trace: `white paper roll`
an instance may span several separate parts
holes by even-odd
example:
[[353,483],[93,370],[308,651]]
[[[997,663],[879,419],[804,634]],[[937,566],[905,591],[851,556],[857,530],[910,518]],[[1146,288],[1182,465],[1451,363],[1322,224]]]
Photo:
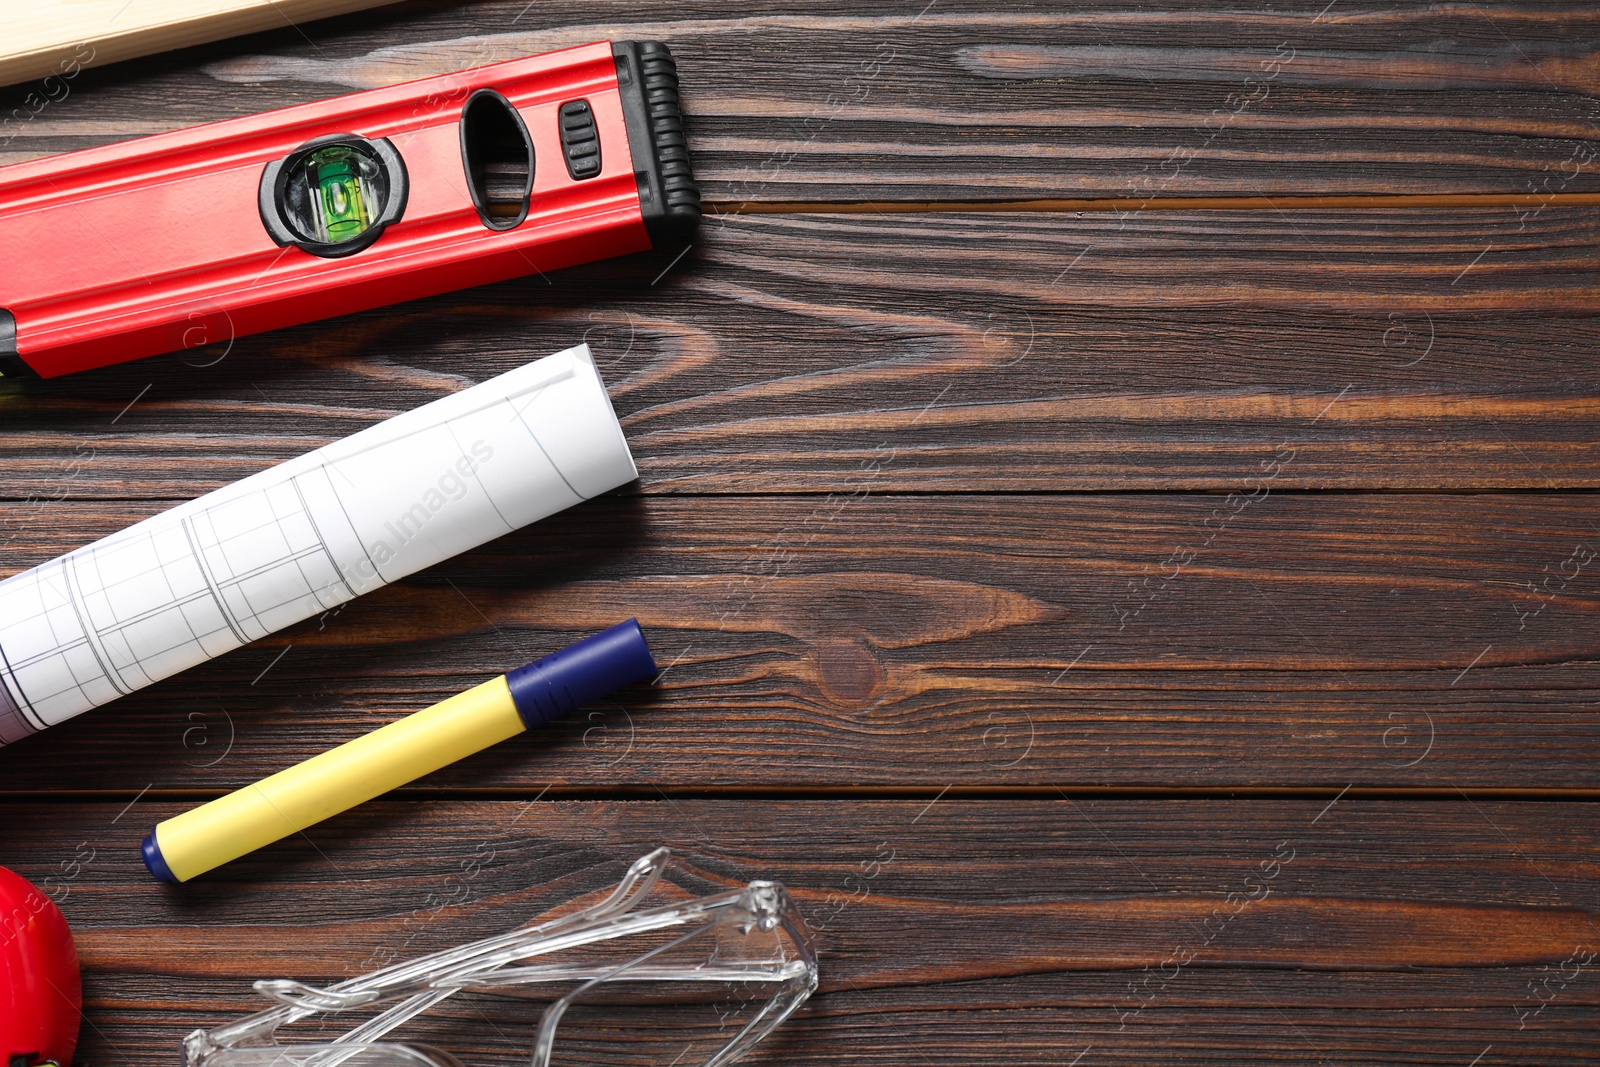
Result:
[[330,608],[636,478],[638,472],[587,346],[581,344],[401,415],[187,503],[0,583],[0,744],[7,744]]

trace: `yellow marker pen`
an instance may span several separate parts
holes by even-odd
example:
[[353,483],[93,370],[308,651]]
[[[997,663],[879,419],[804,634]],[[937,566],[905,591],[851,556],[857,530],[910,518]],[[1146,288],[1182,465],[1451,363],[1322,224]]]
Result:
[[625,686],[652,678],[659,672],[636,620],[630,619],[537,661],[482,684],[230,794],[158,824],[143,842],[144,863],[155,878],[172,883],[183,882],[576,708]]

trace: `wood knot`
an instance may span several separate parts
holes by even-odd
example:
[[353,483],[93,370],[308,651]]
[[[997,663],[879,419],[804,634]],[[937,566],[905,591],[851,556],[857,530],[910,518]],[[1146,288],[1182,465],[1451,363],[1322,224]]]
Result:
[[847,638],[832,638],[819,641],[816,650],[817,675],[820,688],[834,703],[845,706],[863,706],[871,701],[883,683],[884,671],[876,656],[861,641]]

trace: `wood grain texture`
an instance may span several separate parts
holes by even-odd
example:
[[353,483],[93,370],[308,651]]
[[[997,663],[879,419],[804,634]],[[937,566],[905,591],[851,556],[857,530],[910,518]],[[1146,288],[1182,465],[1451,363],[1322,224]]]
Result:
[[880,0],[851,4],[679,3],[663,14],[611,2],[435,2],[317,23],[313,36],[294,28],[130,63],[72,80],[67,98],[45,101],[37,87],[13,91],[3,161],[62,151],[609,37],[664,39],[681,59],[697,170],[713,200],[965,200],[1074,195],[1144,198],[1196,194],[1482,192],[1542,194],[1600,189],[1595,92],[1600,80],[1600,20],[1590,5],[1494,3],[1397,8],[1368,1],[1216,9],[1204,4],[1092,3],[1054,10],[943,0],[931,7]]
[[686,256],[681,249],[498,285],[44,383],[0,384],[2,495],[13,499],[186,498],[582,339],[594,346],[650,493],[1164,489],[1349,488],[1556,488],[1600,486],[1597,221],[1592,209],[1480,211],[1160,212],[1067,215],[747,216],[710,220]]
[[[1597,822],[1551,804],[1304,802],[739,802],[683,800],[671,802],[373,804],[176,890],[151,883],[132,844],[147,825],[178,810],[167,804],[9,805],[1,839],[14,869],[54,890],[77,933],[94,1027],[84,1035],[86,1062],[163,1062],[184,1033],[249,1011],[248,982],[258,977],[336,978],[379,964],[387,948],[413,955],[508,928],[563,901],[600,894],[632,858],[663,842],[680,853],[675,892],[708,893],[761,876],[786,882],[817,934],[824,978],[821,993],[754,1063],[942,1063],[1005,1062],[1063,1064],[1092,1046],[1082,1063],[1467,1063],[1491,1044],[1499,1063],[1589,1064],[1600,1060],[1592,1039],[1600,1004],[1592,957],[1600,905],[1591,871]],[[509,1063],[532,1027],[513,1010],[490,1029],[474,1016],[432,1032],[470,1062]]]
[[[1402,496],[1267,494],[1255,501],[1213,495],[601,498],[23,742],[1,789],[214,790],[235,788],[629,616],[638,616],[667,672],[659,683],[500,746],[422,781],[418,790],[668,788],[1063,787],[1600,788],[1600,535],[1593,497],[1555,494]],[[127,506],[51,505],[6,552],[17,568],[138,516]]]
[[[612,2],[415,2],[113,66],[0,95],[0,163],[613,36],[668,40],[681,60],[696,166],[715,210],[694,244],[44,383],[0,385],[0,577],[57,555],[155,511],[582,339],[594,347],[644,476],[640,482],[0,752],[0,859],[59,898],[81,941],[89,1002],[81,1066],[171,1064],[183,1033],[252,1011],[255,977],[327,979],[493,932],[611,884],[629,860],[664,842],[685,857],[677,891],[707,892],[761,876],[788,883],[819,936],[824,990],[752,1064],[1600,1065],[1600,895],[1594,875],[1600,771],[1599,235],[1589,197],[1600,191],[1600,18],[1591,5],[1159,4],[679,3],[667,14]],[[172,891],[149,881],[135,847],[151,824],[629,615],[640,617],[667,672],[652,689],[635,689]],[[526,1062],[528,1017],[488,1027],[469,1013],[426,1035],[483,1067]],[[1283,197],[1496,194],[1501,201],[1281,203]],[[1130,210],[1153,200],[1210,196],[1237,209]],[[1055,199],[1054,211],[973,211],[973,206]]]

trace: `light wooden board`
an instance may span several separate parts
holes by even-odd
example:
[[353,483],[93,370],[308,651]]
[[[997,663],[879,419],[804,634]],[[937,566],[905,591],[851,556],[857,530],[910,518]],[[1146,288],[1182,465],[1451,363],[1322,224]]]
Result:
[[3,41],[0,45],[0,85],[49,78],[40,90],[47,97],[84,68],[208,42],[236,35],[295,26],[302,22],[378,6],[393,0],[59,0],[31,5],[7,5]]

